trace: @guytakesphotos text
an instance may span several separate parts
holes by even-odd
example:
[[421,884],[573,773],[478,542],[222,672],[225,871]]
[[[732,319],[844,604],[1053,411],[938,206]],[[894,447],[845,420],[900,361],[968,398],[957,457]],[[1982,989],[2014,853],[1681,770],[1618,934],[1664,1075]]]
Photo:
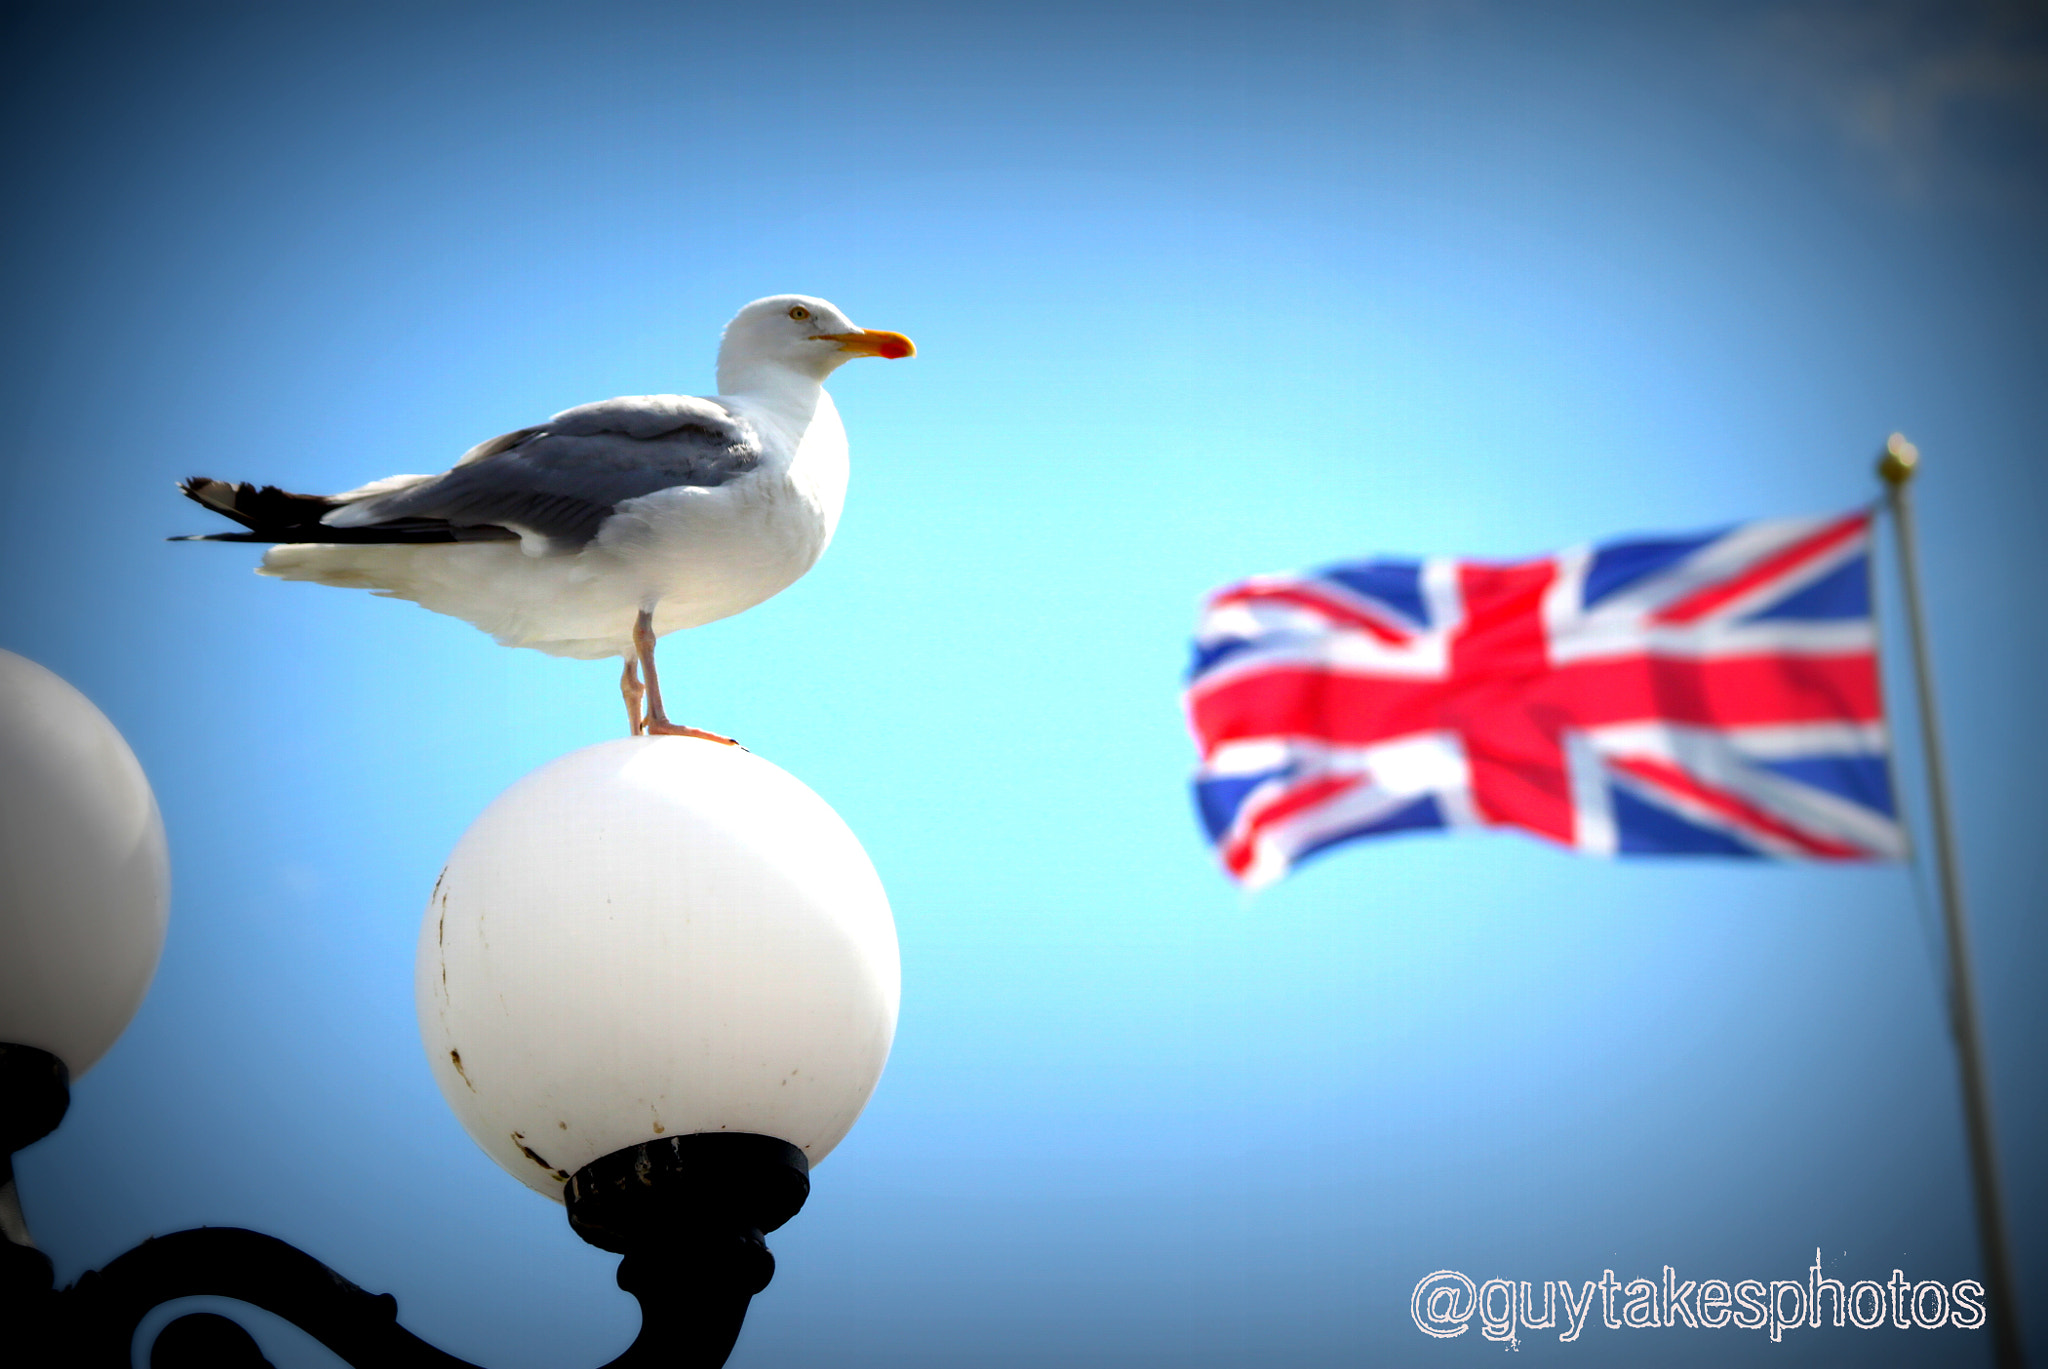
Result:
[[1818,1248],[1813,1265],[1797,1280],[1680,1279],[1672,1266],[1664,1266],[1661,1279],[1618,1280],[1611,1269],[1583,1282],[1491,1279],[1478,1283],[1456,1270],[1438,1270],[1417,1281],[1411,1296],[1411,1315],[1417,1327],[1431,1337],[1453,1338],[1476,1326],[1486,1340],[1515,1343],[1523,1332],[1555,1332],[1561,1341],[1574,1342],[1591,1323],[1612,1329],[1671,1328],[1762,1330],[1775,1342],[1791,1329],[1832,1327],[1977,1330],[1985,1325],[1985,1287],[1977,1281],[1910,1280],[1902,1270],[1892,1269],[1889,1279],[1844,1281],[1825,1275]]

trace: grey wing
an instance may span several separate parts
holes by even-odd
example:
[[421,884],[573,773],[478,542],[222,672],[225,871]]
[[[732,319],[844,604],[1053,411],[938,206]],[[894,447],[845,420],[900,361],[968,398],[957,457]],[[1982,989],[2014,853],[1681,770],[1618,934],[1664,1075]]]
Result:
[[682,396],[643,396],[615,399],[564,411],[546,424],[499,437],[476,448],[442,476],[345,505],[322,519],[332,527],[365,527],[406,518],[433,518],[457,526],[495,525],[545,537],[557,548],[576,549],[587,543],[620,502],[678,486],[718,487],[757,468],[762,455],[761,440],[753,425],[714,401]]

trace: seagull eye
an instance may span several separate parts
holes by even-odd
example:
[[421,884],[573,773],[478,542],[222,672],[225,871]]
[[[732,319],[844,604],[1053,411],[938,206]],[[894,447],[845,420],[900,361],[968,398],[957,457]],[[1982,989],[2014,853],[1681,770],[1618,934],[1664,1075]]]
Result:
[[791,307],[788,311],[788,317],[794,320],[802,321],[811,318],[811,312],[804,306],[799,305]]

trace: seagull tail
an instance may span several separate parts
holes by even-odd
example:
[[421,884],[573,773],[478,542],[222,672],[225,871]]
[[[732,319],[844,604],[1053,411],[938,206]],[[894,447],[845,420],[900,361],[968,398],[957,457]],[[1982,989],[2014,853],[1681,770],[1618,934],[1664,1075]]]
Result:
[[254,542],[300,542],[340,540],[319,522],[336,504],[329,497],[289,493],[274,486],[259,487],[246,482],[235,484],[204,477],[193,477],[179,483],[178,489],[188,498],[241,524],[246,531],[181,537],[170,539]]
[[393,519],[360,526],[342,527],[323,524],[322,519],[333,510],[351,502],[361,491],[338,497],[286,492],[275,486],[228,482],[195,476],[177,485],[186,497],[241,524],[246,531],[177,537],[169,539],[255,543],[369,544],[403,544],[511,540],[518,534],[496,525],[454,525],[442,519],[416,517]]

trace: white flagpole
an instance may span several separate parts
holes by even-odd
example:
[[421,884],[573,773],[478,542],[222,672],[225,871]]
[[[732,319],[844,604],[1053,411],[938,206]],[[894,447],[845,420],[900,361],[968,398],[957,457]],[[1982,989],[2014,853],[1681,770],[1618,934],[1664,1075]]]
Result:
[[1963,900],[1933,694],[1932,677],[1919,584],[1915,538],[1908,487],[1918,465],[1918,450],[1897,432],[1889,440],[1876,468],[1885,485],[1896,539],[1912,651],[1926,771],[1933,848],[1947,947],[1948,1003],[1959,1062],[1981,1256],[1985,1268],[1989,1324],[1997,1369],[2023,1369],[2026,1361],[2020,1337],[1989,1101],[1989,1091],[1980,1037]]

